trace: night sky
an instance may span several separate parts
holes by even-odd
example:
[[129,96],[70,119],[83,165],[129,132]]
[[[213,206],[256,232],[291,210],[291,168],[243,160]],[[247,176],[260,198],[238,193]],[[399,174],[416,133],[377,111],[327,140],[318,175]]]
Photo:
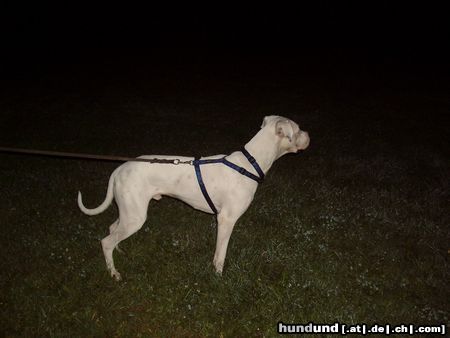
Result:
[[[195,88],[195,78],[205,76],[217,85],[224,84],[231,75],[236,82],[249,77],[256,81],[284,83],[292,89],[312,87],[307,84],[320,78],[320,92],[329,87],[331,95],[346,96],[345,101],[357,100],[361,95],[369,97],[380,88],[393,86],[397,83],[414,97],[444,96],[449,86],[449,24],[444,9],[433,5],[395,4],[385,1],[368,4],[339,3],[320,1],[289,7],[265,5],[251,6],[173,6],[173,8],[124,6],[116,4],[82,6],[78,4],[15,4],[6,6],[0,15],[2,52],[0,58],[0,87],[7,96],[32,87],[35,81],[45,81],[56,77],[61,94],[68,93],[68,86],[78,77],[78,88],[92,87],[91,93],[108,84],[141,83],[145,91],[151,93],[150,76],[154,84],[163,83],[167,72],[171,73],[172,84],[189,78]],[[442,115],[442,100],[435,100],[430,104],[439,104],[439,110],[430,106],[427,111],[411,112],[409,118],[419,122],[433,112],[438,129],[448,118]],[[164,95],[178,97],[177,88],[169,88]],[[215,84],[200,80],[199,85],[207,88]]]
[[[0,86],[6,92],[18,92],[15,88],[31,88],[33,81],[55,77],[60,84],[69,84],[80,74],[79,88],[100,88],[106,84],[141,83],[145,87],[150,75],[154,84],[163,83],[165,74],[171,73],[172,85],[185,79],[192,79],[205,76],[218,86],[231,76],[236,80],[252,77],[255,81],[272,82],[282,81],[292,89],[309,87],[308,82],[320,79],[320,92],[329,87],[331,95],[346,96],[345,101],[357,100],[362,94],[369,97],[379,89],[397,83],[408,92],[423,97],[442,96],[449,88],[449,25],[445,10],[436,6],[404,5],[383,1],[370,4],[358,5],[320,1],[295,7],[253,6],[188,6],[171,8],[122,6],[110,4],[106,6],[19,4],[11,5],[1,12],[2,50],[0,68],[1,77]],[[448,119],[438,110],[430,106],[427,111],[411,112],[409,118],[419,122],[433,112],[438,129]],[[177,88],[170,88],[164,95],[178,97]],[[207,88],[214,84],[199,80],[200,86]],[[68,91],[62,85],[58,89],[63,94]],[[443,101],[434,100],[432,104],[442,105]],[[151,91],[149,81],[147,91]]]
[[235,6],[227,5],[206,7],[198,5],[194,7],[175,5],[171,8],[125,6],[117,4],[102,6],[31,4],[12,5],[3,10],[1,16],[2,46],[3,70],[11,70],[11,66],[20,68],[55,63],[75,62],[114,51],[118,55],[145,55],[150,58],[155,52],[171,54],[175,50],[189,50],[189,54],[205,55],[205,50],[217,56],[244,54],[270,56],[276,63],[296,51],[301,51],[308,55],[321,57],[326,53],[331,60],[335,57],[345,60],[349,57],[361,62],[394,62],[400,64],[446,63],[449,27],[443,8],[411,4],[403,5],[385,1],[356,5],[320,1],[296,7],[264,5],[252,6]]

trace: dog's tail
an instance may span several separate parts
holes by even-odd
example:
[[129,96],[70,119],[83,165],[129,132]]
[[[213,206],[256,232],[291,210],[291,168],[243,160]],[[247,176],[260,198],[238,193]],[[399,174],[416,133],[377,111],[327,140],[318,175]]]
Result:
[[84,206],[82,200],[82,196],[80,190],[78,193],[78,199],[77,199],[80,210],[85,214],[92,216],[92,215],[96,215],[101,213],[107,209],[111,203],[114,197],[113,188],[116,170],[111,175],[109,180],[107,192],[106,197],[102,204],[96,208],[92,209],[89,209]]

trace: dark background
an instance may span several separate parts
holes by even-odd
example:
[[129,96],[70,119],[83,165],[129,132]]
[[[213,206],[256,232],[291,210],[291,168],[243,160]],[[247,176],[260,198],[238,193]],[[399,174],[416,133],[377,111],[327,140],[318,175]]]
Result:
[[[81,111],[70,114],[84,116],[88,110],[80,102],[88,100],[111,108],[110,118],[122,102],[98,102],[100,94],[137,102],[138,96],[150,103],[167,99],[173,102],[182,97],[217,98],[224,109],[219,118],[241,113],[226,108],[226,101],[245,102],[247,94],[260,85],[264,90],[254,92],[260,99],[257,106],[248,101],[247,108],[253,113],[261,106],[267,105],[267,110],[259,111],[258,119],[273,112],[266,100],[271,94],[271,86],[285,87],[286,92],[303,92],[301,101],[309,111],[323,108],[337,111],[342,106],[359,104],[375,111],[378,104],[401,108],[388,110],[383,106],[370,118],[379,117],[397,128],[397,133],[405,137],[425,131],[431,146],[445,149],[444,125],[448,124],[449,60],[448,45],[449,27],[445,9],[436,5],[403,4],[384,1],[360,4],[319,1],[295,6],[250,5],[192,6],[174,5],[170,8],[113,4],[104,5],[56,4],[16,4],[3,6],[0,22],[2,37],[0,73],[3,102],[18,111],[4,120],[3,144],[30,146],[23,136],[20,141],[15,135],[26,133],[33,142],[45,141],[47,131],[45,127],[39,132],[31,118],[34,114],[39,120],[49,102],[58,98],[70,109],[70,101]],[[71,130],[70,121],[64,124],[67,113],[54,111],[52,117],[53,127]],[[216,95],[228,89],[231,95],[224,101]],[[354,116],[340,112],[339,119],[352,121]],[[47,96],[40,109],[34,100]],[[195,115],[207,114],[203,106]],[[236,88],[239,83],[246,85],[244,91]],[[405,121],[413,124],[414,128],[405,128]],[[91,109],[93,115],[103,113]],[[123,111],[118,111],[121,117],[127,116]],[[28,107],[16,106],[28,102]],[[233,91],[244,95],[238,98]]]
[[274,64],[285,61],[296,51],[295,60],[303,57],[317,59],[318,67],[324,58],[335,63],[367,62],[410,69],[414,65],[423,67],[446,63],[449,27],[444,8],[434,5],[402,4],[382,1],[358,4],[319,1],[297,6],[227,6],[207,7],[201,6],[191,7],[175,5],[171,8],[126,6],[115,4],[100,6],[72,4],[17,4],[5,7],[2,11],[1,25],[3,50],[2,55],[8,61],[2,65],[3,69],[18,71],[29,67],[36,68],[58,64],[91,62],[97,58],[124,56],[132,60],[138,57],[149,58],[176,54],[175,50],[189,50],[188,56],[194,55],[206,61],[214,57],[226,61],[241,54],[254,57],[269,57]]

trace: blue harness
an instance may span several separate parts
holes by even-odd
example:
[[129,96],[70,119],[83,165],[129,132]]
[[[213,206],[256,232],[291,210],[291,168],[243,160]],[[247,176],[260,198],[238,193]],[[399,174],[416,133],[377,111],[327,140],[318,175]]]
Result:
[[214,213],[217,214],[217,210],[208,193],[204,183],[202,177],[200,166],[204,164],[222,163],[227,166],[245,176],[256,181],[256,182],[261,184],[264,178],[264,174],[260,167],[253,156],[244,148],[242,148],[241,151],[250,163],[255,169],[258,174],[258,176],[251,173],[244,168],[237,165],[227,160],[225,155],[223,158],[215,159],[202,159],[195,158],[192,164],[194,165],[197,178],[201,191],[206,201]]

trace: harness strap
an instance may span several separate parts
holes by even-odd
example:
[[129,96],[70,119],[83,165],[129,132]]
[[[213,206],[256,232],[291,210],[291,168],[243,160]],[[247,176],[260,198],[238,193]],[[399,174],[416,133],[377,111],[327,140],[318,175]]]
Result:
[[217,210],[208,193],[205,185],[203,181],[201,172],[200,165],[205,164],[221,163],[227,166],[245,176],[256,181],[258,183],[262,183],[265,175],[258,164],[253,156],[244,148],[241,151],[257,172],[258,176],[255,175],[244,168],[237,165],[227,160],[225,155],[223,158],[215,159],[204,159],[202,160],[197,157],[191,162],[194,166],[197,178],[198,183],[201,191],[206,201],[213,212],[217,215]]
[[265,176],[264,172],[262,170],[258,164],[255,158],[243,147],[241,150],[241,151],[247,159],[252,166],[254,167],[257,172],[259,176],[260,181],[257,182],[261,183]]
[[[202,177],[200,166],[201,164],[210,163],[217,163],[217,161],[215,160],[200,160],[197,158],[194,159],[193,164],[194,165],[198,183],[199,183],[200,188],[203,195],[209,206],[214,213],[217,214],[217,210],[208,193],[204,184]],[[209,162],[211,161],[216,161],[214,162]]]
[[[220,159],[222,160],[222,163],[240,173],[240,174],[245,176],[256,181],[258,183],[262,183],[263,179],[262,178],[255,175],[248,171],[244,168],[237,165],[229,161],[224,158]],[[264,173],[263,176],[264,178]]]

